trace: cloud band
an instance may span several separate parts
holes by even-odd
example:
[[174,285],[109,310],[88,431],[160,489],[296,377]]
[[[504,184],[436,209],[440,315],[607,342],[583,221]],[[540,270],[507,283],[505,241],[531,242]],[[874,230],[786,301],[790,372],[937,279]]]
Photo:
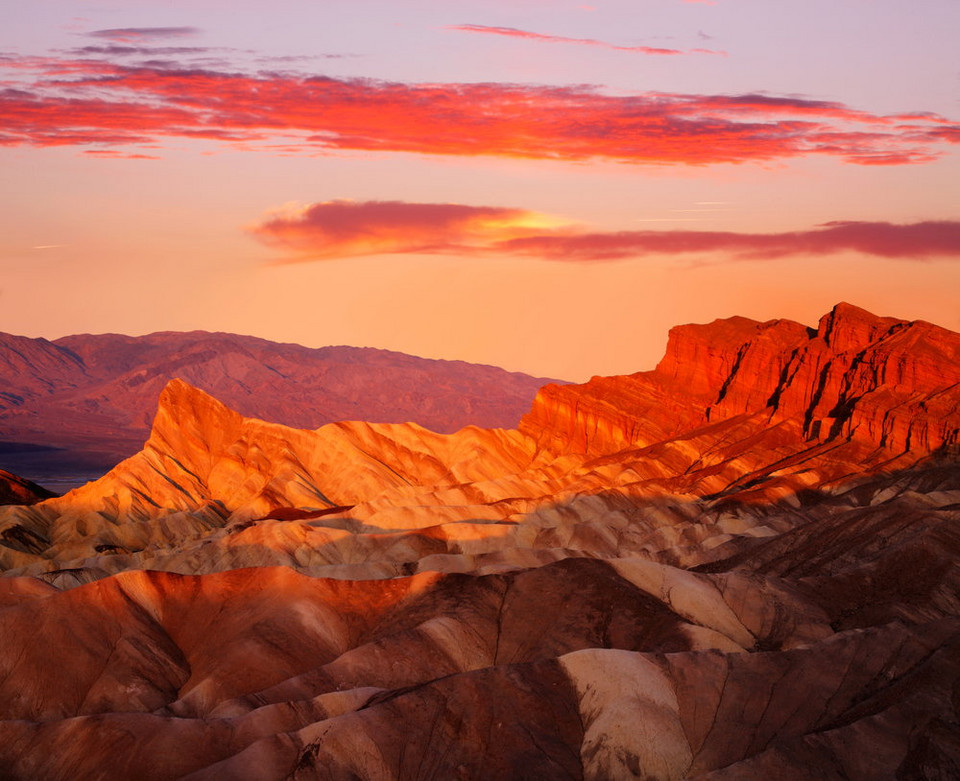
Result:
[[795,256],[852,252],[877,257],[900,259],[960,258],[960,221],[928,221],[906,224],[883,222],[831,222],[808,230],[776,233],[754,233],[683,230],[596,232],[539,213],[518,209],[447,204],[423,204],[394,201],[331,201],[300,207],[289,207],[270,214],[248,229],[259,240],[282,251],[288,260],[331,259],[380,254],[459,254],[475,256],[505,255],[578,262],[605,261],[660,255],[720,255],[728,259],[767,260]]

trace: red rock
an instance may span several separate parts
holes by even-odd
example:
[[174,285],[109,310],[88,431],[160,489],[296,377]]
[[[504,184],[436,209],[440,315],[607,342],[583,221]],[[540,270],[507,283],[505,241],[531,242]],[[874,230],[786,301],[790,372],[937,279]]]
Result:
[[877,317],[847,304],[838,304],[820,323],[817,332],[783,319],[760,323],[738,317],[703,325],[679,326],[671,330],[666,354],[655,371],[618,378],[596,378],[583,386],[547,387],[538,395],[532,411],[520,422],[520,428],[552,450],[597,453],[664,440],[710,421],[759,412],[773,421],[791,419],[801,423],[809,440],[850,439],[891,452],[923,454],[960,442],[960,404],[957,390],[960,383],[960,335],[921,321],[911,322]]

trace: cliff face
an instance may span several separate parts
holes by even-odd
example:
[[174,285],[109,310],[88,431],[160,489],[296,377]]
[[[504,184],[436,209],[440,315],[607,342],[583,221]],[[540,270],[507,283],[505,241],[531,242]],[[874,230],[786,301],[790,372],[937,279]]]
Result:
[[[758,329],[777,332],[776,338],[749,338],[738,349],[739,364],[732,370],[711,403],[711,415],[730,415],[759,408],[762,397],[775,420],[790,417],[802,419],[807,437],[820,442],[845,437],[895,452],[926,453],[957,442],[960,414],[955,396],[960,378],[960,336],[930,324],[877,317],[852,305],[840,304],[820,320],[817,332],[796,333],[801,338],[785,339],[791,324],[759,324]],[[671,371],[669,365],[661,364],[657,371]]]
[[520,427],[550,449],[597,454],[615,447],[643,446],[701,425],[742,415],[760,416],[766,423],[793,420],[801,424],[805,439],[813,443],[848,439],[895,454],[908,452],[920,455],[957,442],[960,425],[957,391],[960,381],[960,336],[931,324],[878,317],[848,304],[840,304],[822,318],[816,331],[783,319],[761,323],[738,317],[703,325],[682,325],[671,330],[666,353],[655,371],[619,378],[598,378],[583,386],[548,387],[541,391]]

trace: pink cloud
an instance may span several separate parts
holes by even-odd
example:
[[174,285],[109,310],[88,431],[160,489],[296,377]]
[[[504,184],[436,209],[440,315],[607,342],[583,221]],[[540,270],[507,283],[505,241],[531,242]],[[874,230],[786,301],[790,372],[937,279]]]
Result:
[[581,232],[564,235],[545,235],[517,238],[501,244],[497,251],[555,260],[578,261],[612,260],[660,254],[722,253],[726,258],[744,260],[766,260],[803,255],[824,255],[847,251],[878,257],[906,260],[923,260],[935,258],[960,258],[960,221],[928,221],[909,224],[895,224],[887,222],[851,222],[837,221],[807,230],[767,234],[678,230],[664,231]]
[[716,51],[700,48],[685,51],[680,49],[662,48],[643,46],[622,46],[594,39],[584,38],[575,38],[543,34],[522,30],[515,28],[468,24],[451,26],[445,28],[457,31],[513,37],[552,43],[561,43],[601,47],[614,50],[651,55],[677,55],[689,53],[697,53],[725,55],[725,52]]
[[105,56],[112,57],[135,56],[175,56],[203,54],[218,50],[205,47],[171,46],[135,46],[123,44],[110,43],[106,45],[86,46],[73,49],[69,53],[79,56]]
[[168,138],[208,138],[253,149],[311,153],[339,149],[469,156],[482,155],[534,159],[577,160],[603,159],[629,163],[698,165],[772,160],[825,155],[861,165],[922,163],[939,155],[938,144],[960,143],[960,124],[928,113],[883,117],[838,103],[759,94],[715,95],[656,93],[609,95],[590,88],[488,83],[413,84],[268,72],[252,75],[199,68],[127,66],[99,59],[0,58],[0,69],[13,74],[15,87],[0,90],[0,144],[62,145],[133,144]]
[[129,153],[116,150],[102,149],[95,149],[91,150],[85,150],[82,154],[99,158],[130,159],[157,160],[162,158],[155,155],[149,155],[141,153]]

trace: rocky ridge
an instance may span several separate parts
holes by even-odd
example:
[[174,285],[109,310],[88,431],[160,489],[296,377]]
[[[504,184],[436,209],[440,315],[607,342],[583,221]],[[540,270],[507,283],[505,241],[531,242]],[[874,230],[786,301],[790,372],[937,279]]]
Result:
[[431,360],[370,348],[330,347],[315,349],[230,334],[198,332],[164,332],[136,338],[110,334],[69,336],[53,341],[0,334],[0,464],[19,474],[54,477],[91,473],[100,476],[121,460],[140,451],[149,432],[159,393],[170,380],[179,378],[210,393],[244,415],[306,428],[346,419],[401,423],[412,421],[438,432],[451,432],[470,424],[491,427],[514,427],[545,379],[464,362]]
[[956,334],[929,323],[880,318],[849,304],[840,304],[822,318],[816,331],[785,319],[761,323],[738,317],[705,325],[684,325],[671,329],[665,356],[654,371],[616,378],[595,378],[584,386],[550,387],[543,389],[519,427],[556,450],[601,453],[622,447],[649,445],[705,424],[742,415],[762,414],[766,422],[795,421],[801,425],[804,441],[820,443],[851,439],[896,454],[906,452],[926,453],[957,443],[960,418],[957,395],[960,384],[960,342]]

